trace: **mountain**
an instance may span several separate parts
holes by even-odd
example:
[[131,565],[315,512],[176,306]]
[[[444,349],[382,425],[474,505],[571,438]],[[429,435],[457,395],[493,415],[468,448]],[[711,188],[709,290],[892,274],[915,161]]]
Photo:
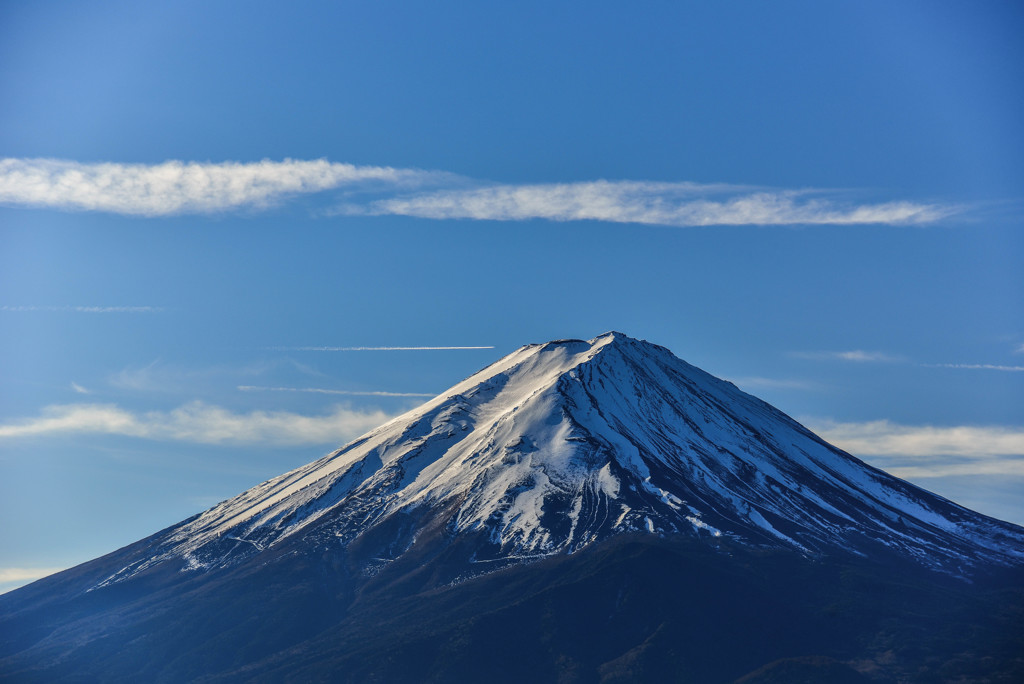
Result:
[[75,679],[229,680],[436,681],[510,680],[525,676],[546,681],[644,681],[654,677],[698,681],[858,681],[934,674],[936,659],[959,653],[959,672],[978,678],[1024,672],[1024,663],[1008,655],[1024,643],[1021,569],[1024,565],[1024,529],[983,516],[882,472],[835,448],[769,405],[680,360],[662,347],[612,332],[587,341],[563,340],[523,347],[424,404],[313,463],[267,481],[196,516],[112,554],[0,597],[0,675],[16,681]]

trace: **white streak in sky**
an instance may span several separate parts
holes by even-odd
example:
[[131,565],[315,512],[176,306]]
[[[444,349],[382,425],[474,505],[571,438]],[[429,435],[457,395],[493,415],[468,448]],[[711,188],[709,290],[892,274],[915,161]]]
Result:
[[32,581],[59,572],[65,568],[34,568],[12,567],[0,567],[0,584],[14,582],[25,582]]
[[71,385],[72,390],[80,394],[91,394],[91,391],[84,387],[73,381],[72,380]]
[[[0,567],[0,585],[4,585],[10,583],[15,583],[23,584],[40,580],[53,573],[66,568],[59,567]],[[5,591],[15,588],[11,587]],[[0,590],[0,594],[5,593]]]
[[144,306],[49,306],[27,305],[13,306],[5,305],[0,307],[0,311],[17,312],[64,312],[87,313],[154,313],[163,311],[162,307]]
[[314,351],[333,352],[356,351],[422,351],[445,350],[471,350],[494,349],[494,346],[409,346],[405,347],[397,346],[388,346],[372,347],[368,346],[346,347],[318,346],[304,346],[300,347],[271,347],[266,349],[269,351]]
[[59,572],[66,568],[59,568],[45,567],[39,568],[27,567],[0,567],[0,594],[3,594],[39,579]]
[[[872,352],[860,350],[847,351],[827,352],[792,352],[790,355],[796,358],[815,360],[837,360],[861,363],[879,362],[886,363],[902,363],[907,361],[905,358],[880,352]],[[921,363],[915,365],[925,368],[942,368],[972,370],[990,370],[1006,372],[1024,372],[1024,366],[1018,366],[987,364],[941,363],[929,364]]]
[[267,160],[248,163],[230,162],[214,163],[167,161],[159,164],[83,163],[68,160],[0,158],[0,203],[72,210],[89,210],[141,216],[158,216],[188,213],[209,213],[241,208],[264,208],[290,195],[306,194],[360,184],[381,184],[387,186],[411,186],[431,178],[447,178],[450,174],[373,166],[358,166],[321,159],[308,161],[286,159],[280,162]]
[[836,360],[860,363],[881,362],[890,363],[904,361],[902,357],[892,355],[881,352],[858,350],[853,350],[849,351],[827,351],[805,352],[794,352],[790,355],[797,358],[813,360]]
[[752,191],[748,188],[686,183],[601,180],[559,184],[507,185],[473,188],[442,189],[413,195],[377,200],[366,206],[352,205],[341,208],[341,213],[381,215],[389,214],[438,219],[514,220],[545,219],[557,221],[593,220],[609,222],[675,226],[818,224],[823,225],[888,224],[920,224],[934,222],[961,210],[951,206],[900,201],[871,204],[854,204],[821,198],[821,191],[779,190]]
[[885,420],[864,422],[844,422],[806,420],[805,424],[814,432],[827,441],[857,456],[872,457],[871,461],[900,477],[916,478],[941,477],[951,475],[1024,475],[1024,428],[999,426],[952,426],[902,425]]
[[983,426],[955,426],[947,427],[902,425],[885,420],[864,422],[841,422],[825,421],[815,422],[810,428],[828,441],[832,442],[855,454],[889,454],[893,453],[921,456],[935,454],[970,456],[1009,455],[1024,455],[1024,429],[1013,427]]
[[942,364],[923,364],[925,367],[936,368],[966,369],[967,370],[991,370],[1007,372],[1024,372],[1024,366],[1014,366],[987,364],[962,364],[944,363]]
[[355,410],[342,406],[335,407],[330,414],[308,416],[282,411],[239,413],[198,401],[194,401],[169,411],[134,412],[109,404],[76,404],[56,405],[45,408],[39,416],[0,425],[0,438],[24,438],[66,434],[88,434],[117,435],[164,441],[179,441],[209,444],[258,444],[281,445],[330,444],[344,443],[395,417],[380,410]]
[[236,388],[241,391],[262,391],[312,393],[332,395],[365,396],[400,397],[433,397],[437,394],[423,393],[399,392],[381,391],[362,391],[340,390],[320,388],[276,387],[253,386],[247,385],[240,385]]
[[909,463],[902,461],[880,462],[875,464],[895,476],[904,479],[918,479],[944,477],[980,476],[999,477],[1024,477],[1024,457],[1005,457],[964,463],[948,462],[941,463],[931,462],[920,464]]
[[290,197],[341,189],[374,192],[378,199],[361,199],[351,196],[332,213],[355,215],[399,215],[433,219],[593,221],[670,226],[921,224],[930,223],[964,210],[952,205],[906,201],[871,203],[843,201],[843,193],[818,190],[771,189],[737,185],[623,180],[536,184],[487,184],[446,172],[346,164],[320,159],[221,163],[169,161],[158,164],[82,163],[69,160],[0,158],[0,204],[70,210],[102,211],[135,216],[212,213],[238,209],[263,209]]

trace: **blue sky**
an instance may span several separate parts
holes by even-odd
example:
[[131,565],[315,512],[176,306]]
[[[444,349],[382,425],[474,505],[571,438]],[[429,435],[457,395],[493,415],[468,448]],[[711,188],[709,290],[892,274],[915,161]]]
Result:
[[0,4],[0,519],[0,590],[94,557],[170,525],[271,476],[318,457],[525,343],[619,331],[655,342],[760,396],[870,463],[983,512],[1024,524],[1024,81],[1024,12],[1014,3],[976,2],[464,3],[50,2]]

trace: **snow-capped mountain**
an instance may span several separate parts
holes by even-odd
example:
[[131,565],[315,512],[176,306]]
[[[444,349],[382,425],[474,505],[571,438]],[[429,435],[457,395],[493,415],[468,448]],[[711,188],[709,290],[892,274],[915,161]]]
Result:
[[648,343],[610,332],[588,341],[564,340],[523,347],[428,402],[317,461],[264,483],[195,517],[120,550],[0,596],[0,680],[15,682],[258,681],[389,682],[710,682],[1023,681],[1024,529],[983,516],[881,472],[827,444],[780,411]]
[[573,552],[603,538],[625,532],[687,536],[714,544],[724,539],[751,546],[789,548],[807,555],[895,553],[956,573],[978,562],[1009,564],[1024,561],[1024,530],[973,512],[869,466],[825,442],[773,407],[680,360],[663,348],[613,332],[588,340],[563,340],[524,346],[430,401],[323,458],[257,486],[157,536],[140,557],[99,584],[110,585],[164,561],[181,560],[191,570],[225,567],[290,541],[321,549],[373,536],[372,564],[393,561],[414,545],[459,537],[473,538],[472,562],[528,559]]

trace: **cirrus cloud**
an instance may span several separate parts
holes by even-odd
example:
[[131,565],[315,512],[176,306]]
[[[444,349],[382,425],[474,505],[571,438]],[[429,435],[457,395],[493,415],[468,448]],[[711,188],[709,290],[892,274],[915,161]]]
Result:
[[62,434],[94,434],[117,435],[148,439],[213,444],[260,444],[279,445],[334,444],[348,441],[384,423],[395,416],[380,410],[357,410],[337,405],[330,413],[319,415],[304,415],[281,411],[255,411],[247,413],[237,413],[221,407],[194,401],[168,411],[133,412],[111,404],[69,404],[49,406],[35,417],[0,425],[0,438],[21,438]]
[[926,478],[956,475],[1024,475],[1024,428],[1001,426],[950,426],[904,425],[885,420],[861,422],[843,422],[810,419],[804,422],[810,429],[827,441],[857,456],[870,458],[872,462],[899,477],[912,478]]
[[306,393],[334,395],[391,397],[426,398],[437,396],[430,393],[400,392],[377,390],[342,390],[326,388],[304,387],[281,387],[238,385],[237,390],[247,392],[283,392]]
[[56,567],[0,567],[0,594],[6,593],[26,584],[61,571],[66,568]]
[[349,198],[331,213],[353,215],[398,215],[433,219],[595,221],[668,226],[922,224],[936,221],[963,210],[957,206],[901,200],[870,203],[844,200],[845,193],[803,189],[769,189],[738,185],[624,180],[528,184],[488,184],[447,172],[377,166],[360,166],[321,159],[222,163],[171,161],[156,164],[84,163],[69,160],[0,158],[0,204],[109,212],[134,216],[158,216],[222,212],[235,209],[262,209],[290,197],[339,189],[376,191],[377,200]]
[[63,312],[86,313],[152,313],[164,311],[162,307],[144,306],[63,306],[17,305],[0,305],[0,311],[11,312]]
[[140,216],[159,216],[188,213],[208,213],[240,208],[264,208],[292,195],[314,193],[345,186],[372,183],[400,186],[419,183],[439,175],[433,172],[377,166],[363,166],[319,160],[300,160],[206,163],[171,160],[159,164],[83,163],[68,160],[0,158],[0,203],[72,210],[90,210]]
[[922,364],[926,367],[935,368],[945,368],[965,370],[992,370],[1006,372],[1024,372],[1024,366],[1014,366],[994,364],[975,364],[953,363],[943,363],[939,364]]
[[0,584],[15,582],[25,582],[34,580],[59,572],[65,568],[48,567],[40,568],[6,567],[0,567]]
[[752,190],[746,186],[706,185],[683,182],[599,181],[549,184],[503,185],[476,188],[442,189],[414,195],[377,200],[366,206],[348,205],[340,209],[342,213],[381,215],[387,214],[436,219],[466,219],[506,221],[536,219],[560,221],[593,220],[608,222],[676,226],[816,224],[821,225],[886,224],[917,224],[933,222],[957,212],[958,208],[943,205],[896,201],[873,204],[853,204],[822,197],[822,191],[796,190]]
[[267,351],[310,351],[333,352],[360,351],[434,351],[457,350],[486,350],[496,348],[492,346],[359,346],[351,347],[329,346],[268,347]]
[[904,361],[903,357],[876,351],[850,350],[848,351],[824,351],[802,352],[792,352],[790,355],[796,358],[811,360],[834,360],[858,363],[894,363]]
[[903,425],[884,420],[864,422],[815,421],[813,430],[828,441],[833,442],[854,454],[900,454],[917,456],[939,454],[981,457],[995,455],[1024,455],[1024,429],[1012,427],[984,426],[917,426]]

